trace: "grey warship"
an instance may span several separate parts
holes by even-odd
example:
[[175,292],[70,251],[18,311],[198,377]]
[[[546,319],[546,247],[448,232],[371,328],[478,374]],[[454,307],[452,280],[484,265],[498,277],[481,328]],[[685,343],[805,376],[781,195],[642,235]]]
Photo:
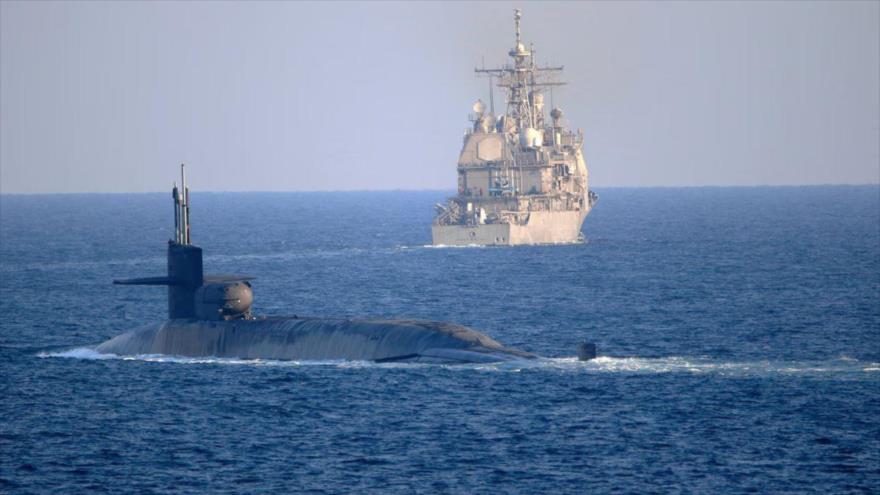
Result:
[[[566,128],[561,108],[553,108],[549,113],[551,120],[546,120],[544,92],[565,83],[553,80],[564,68],[536,65],[534,47],[526,48],[521,39],[520,28],[521,11],[515,10],[515,44],[509,53],[513,63],[495,69],[477,68],[476,73],[490,78],[490,109],[480,99],[473,105],[472,126],[465,135],[458,162],[458,193],[445,204],[437,204],[432,227],[433,245],[502,245],[571,243],[581,239],[581,227],[598,198],[589,188],[589,174],[582,152],[583,134]],[[496,119],[492,89],[495,80],[506,92],[506,113]]]
[[445,322],[410,320],[386,320],[304,317],[257,317],[250,310],[254,299],[250,275],[207,275],[203,274],[202,249],[192,244],[190,237],[190,202],[184,167],[181,165],[181,189],[175,185],[172,192],[175,222],[174,237],[167,243],[167,276],[114,280],[114,284],[168,286],[168,321],[145,326],[110,339],[94,348],[97,352],[124,356],[158,354],[189,357],[217,357],[278,360],[344,360],[454,364],[463,363],[486,363],[537,358],[532,354],[504,346],[487,336],[467,327]]

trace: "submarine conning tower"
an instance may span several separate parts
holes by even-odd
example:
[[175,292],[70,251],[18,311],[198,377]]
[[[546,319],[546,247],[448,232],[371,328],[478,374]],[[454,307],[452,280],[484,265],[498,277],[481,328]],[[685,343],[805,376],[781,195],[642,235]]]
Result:
[[190,236],[190,200],[189,189],[186,184],[185,164],[181,164],[181,188],[173,184],[172,194],[174,206],[174,237],[168,241],[167,256],[167,276],[114,280],[114,284],[125,285],[168,285],[168,315],[170,319],[227,320],[252,318],[251,309],[253,294],[249,281],[255,277],[243,275],[204,275],[202,249],[192,244]]

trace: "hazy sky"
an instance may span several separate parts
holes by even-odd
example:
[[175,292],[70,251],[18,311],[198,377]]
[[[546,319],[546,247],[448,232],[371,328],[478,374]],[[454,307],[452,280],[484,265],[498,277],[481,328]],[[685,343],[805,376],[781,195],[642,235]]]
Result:
[[487,80],[474,78],[473,66],[503,64],[513,41],[512,8],[523,8],[523,39],[534,44],[540,61],[565,65],[568,85],[553,94],[573,128],[583,128],[593,187],[629,186],[880,183],[880,2],[784,2],[405,3],[15,2],[0,2],[0,192],[117,192],[166,190],[184,160],[196,190],[454,189],[456,163],[469,108],[478,97],[487,100]]

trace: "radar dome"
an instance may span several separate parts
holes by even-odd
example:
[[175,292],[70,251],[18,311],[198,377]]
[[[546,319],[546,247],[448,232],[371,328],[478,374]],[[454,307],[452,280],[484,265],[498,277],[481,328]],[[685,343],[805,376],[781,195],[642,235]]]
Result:
[[531,53],[526,50],[523,43],[519,42],[514,48],[509,51],[509,55],[512,57],[523,57],[527,56]]

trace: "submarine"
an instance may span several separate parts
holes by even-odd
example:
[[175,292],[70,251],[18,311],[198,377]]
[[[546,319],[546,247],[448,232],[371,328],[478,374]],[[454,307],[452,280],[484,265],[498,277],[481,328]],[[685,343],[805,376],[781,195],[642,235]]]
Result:
[[[112,281],[119,285],[168,286],[168,319],[164,322],[144,326],[115,337],[97,346],[96,352],[123,356],[156,354],[187,357],[210,357],[269,360],[310,361],[337,360],[452,364],[469,363],[488,363],[517,360],[533,360],[539,357],[531,353],[504,346],[486,335],[468,327],[446,322],[403,319],[363,319],[291,316],[287,317],[255,316],[252,311],[254,296],[251,275],[206,275],[203,271],[202,249],[192,244],[190,236],[190,196],[186,181],[185,165],[181,165],[181,187],[173,186],[172,195],[174,206],[174,237],[167,242],[167,275]],[[586,352],[582,344],[578,351],[579,357]]]

